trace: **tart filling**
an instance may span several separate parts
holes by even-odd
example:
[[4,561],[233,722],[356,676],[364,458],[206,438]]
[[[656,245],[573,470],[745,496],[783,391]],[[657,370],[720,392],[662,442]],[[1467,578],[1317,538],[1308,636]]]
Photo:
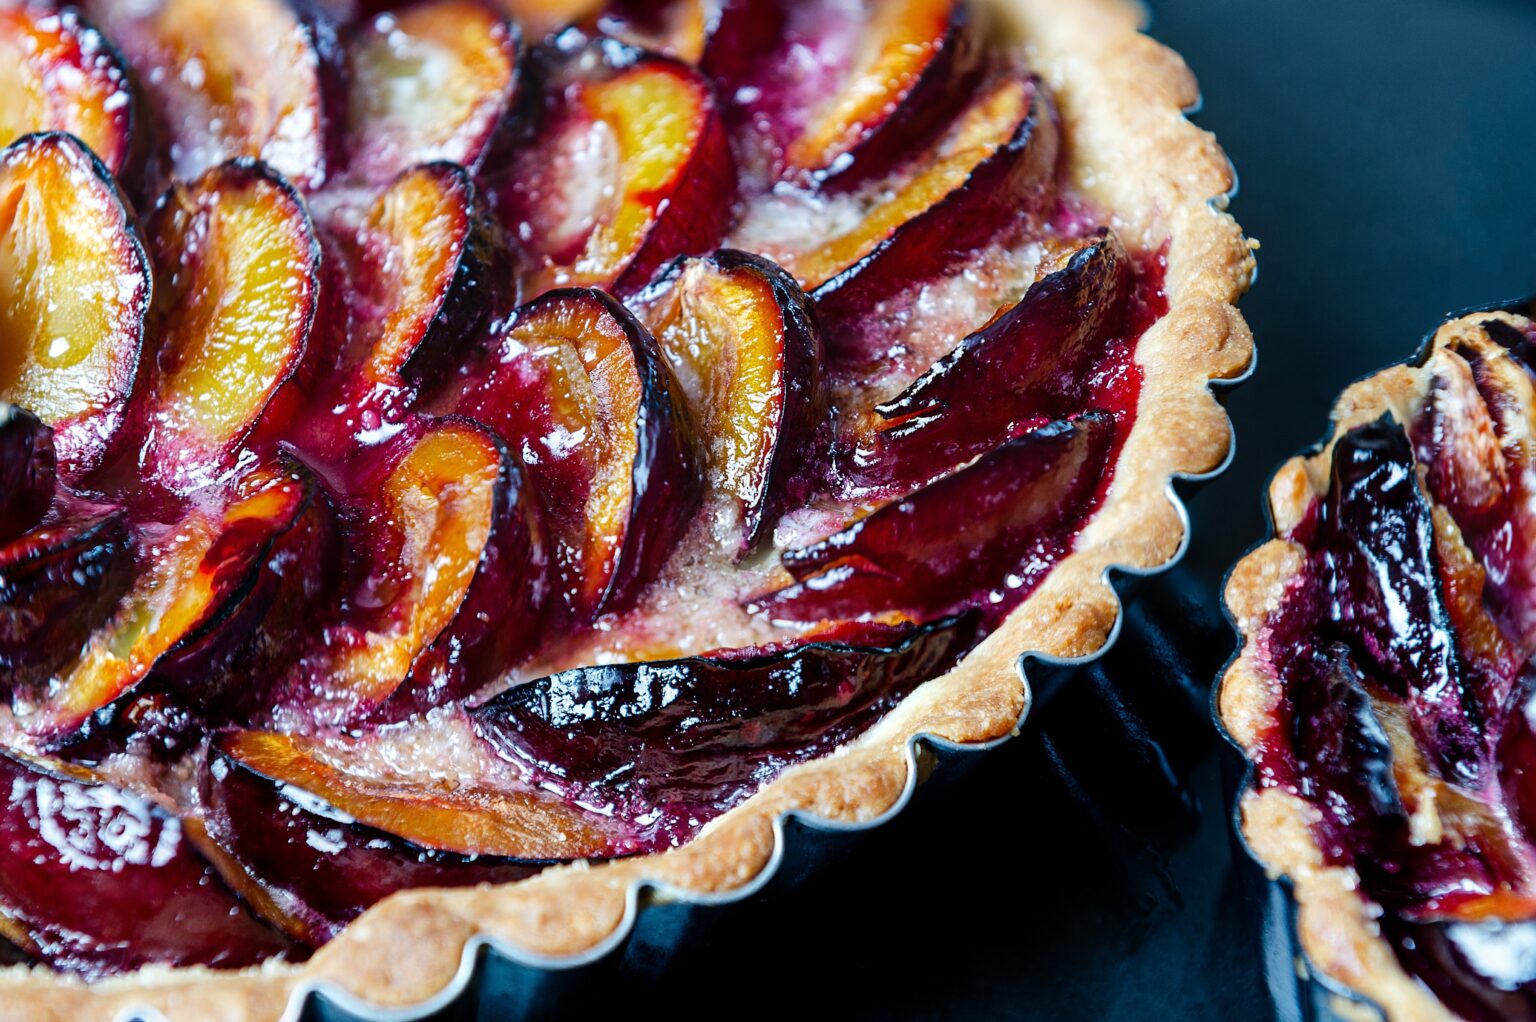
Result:
[[[1379,1001],[1396,1017],[1431,1017],[1446,1010],[1473,1019],[1524,1017],[1536,1009],[1536,977],[1527,951],[1536,918],[1536,850],[1529,825],[1536,806],[1530,660],[1536,652],[1536,552],[1530,545],[1536,473],[1532,426],[1536,325],[1524,317],[1500,313],[1471,316],[1443,326],[1421,366],[1395,369],[1355,387],[1342,402],[1339,430],[1326,452],[1283,469],[1271,493],[1280,537],[1251,555],[1235,572],[1228,597],[1249,639],[1222,692],[1222,716],[1255,762],[1255,789],[1245,800],[1245,830],[1258,853],[1278,870],[1297,874],[1305,944],[1325,970]],[[1352,912],[1321,891],[1330,875],[1348,879],[1359,905]],[[1340,953],[1356,937],[1391,949]],[[1294,831],[1280,826],[1279,816],[1303,825]]]
[[[1177,548],[1163,480],[1219,462],[1227,429],[1204,384],[1247,365],[1248,336],[1230,306],[1252,268],[1234,224],[1204,204],[1227,181],[1218,150],[1192,133],[1196,172],[1159,171],[1158,221],[1087,187],[1052,77],[1096,81],[1054,57],[1079,29],[1130,51],[1176,110],[1190,88],[1174,62],[1109,8],[1036,45],[1037,70],[963,2],[668,4],[665,16],[624,2],[547,35],[471,1],[430,0],[401,7],[166,0],[129,7],[103,1],[66,17],[33,7],[0,28],[25,40],[67,30],[90,43],[90,91],[14,109],[28,133],[0,154],[7,319],[0,345],[0,591],[0,761],[18,791],[0,843],[0,931],[28,960],[94,980],[151,965],[237,967],[276,957],[324,974],[377,934],[446,926],[420,967],[346,979],[419,998],[442,954],[506,918],[524,890],[554,894],[555,950],[596,943],[630,861],[700,890],[739,885],[763,858],[759,826],[792,805],[867,819],[891,803],[917,729],[973,740],[1006,734],[1028,702],[1012,660],[1027,647],[1069,656],[1095,650],[1116,612],[1100,576],[1111,560],[1152,567]],[[113,876],[202,920],[177,930],[137,915]],[[63,130],[75,124],[118,126],[109,163]],[[132,117],[80,114],[112,82]],[[49,49],[12,72],[25,78],[82,56]],[[50,90],[85,89],[80,74],[42,75]],[[452,887],[480,906],[451,916]],[[415,919],[391,930],[389,905]]]

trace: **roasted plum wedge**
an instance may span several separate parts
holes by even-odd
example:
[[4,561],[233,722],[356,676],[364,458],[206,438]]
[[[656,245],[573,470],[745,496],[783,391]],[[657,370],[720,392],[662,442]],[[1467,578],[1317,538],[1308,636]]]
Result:
[[893,629],[885,624],[840,629],[837,641],[799,642],[730,651],[679,660],[578,668],[518,687],[469,711],[474,728],[495,754],[525,773],[529,782],[642,827],[635,839],[649,850],[680,842],[702,822],[730,808],[789,767],[830,751],[870,726],[922,682],[942,674],[968,650],[975,637],[974,619],[940,621],[877,647],[849,644],[865,637],[889,641]]
[[210,612],[153,665],[161,689],[171,689],[182,707],[196,711],[199,720],[222,723],[230,719],[249,719],[253,677],[259,678],[297,656],[288,635],[335,593],[334,512],[328,492],[316,474],[292,456],[284,453],[242,476],[234,486],[217,535],[199,570],[219,599],[210,602]]
[[545,795],[459,783],[441,784],[376,779],[340,766],[350,759],[348,743],[303,738],[268,732],[237,732],[218,741],[219,751],[247,769],[276,783],[306,792],[362,825],[385,832],[422,848],[459,854],[537,861],[571,860],[612,854],[612,841],[595,825],[602,819]]
[[448,160],[477,171],[512,112],[519,79],[519,39],[515,28],[482,4],[468,0],[433,0],[377,15],[347,42],[349,75],[347,138],[349,176],[382,185],[413,165]]
[[124,3],[119,0],[87,0],[84,6],[93,20],[126,56],[155,113],[161,148],[173,178],[188,182],[222,163],[241,157],[262,159],[303,189],[319,188],[333,172],[340,143],[341,57],[332,25],[304,0],[243,0],[237,4],[210,0],[151,0],[147,3]]
[[[597,32],[643,49],[661,53],[694,65],[701,65],[711,37],[726,9],[743,4],[714,0],[612,0],[592,19]],[[762,0],[772,5],[777,0]]]
[[475,422],[451,419],[420,424],[384,459],[385,471],[360,479],[361,504],[351,510],[343,541],[355,560],[338,620],[321,627],[320,640],[295,668],[284,699],[309,724],[342,724],[372,715],[399,715],[468,694],[510,667],[535,638],[546,591],[546,557],[539,515],[504,444]]
[[[139,523],[134,531],[132,579],[125,588],[103,585],[122,594],[106,620],[90,621],[91,633],[83,645],[65,646],[72,658],[46,679],[12,687],[12,705],[17,721],[40,747],[54,747],[78,739],[92,717],[114,705],[166,658],[175,659],[233,639],[227,626],[257,583],[275,541],[289,532],[308,506],[310,494],[303,477],[279,467],[256,470],[232,485],[221,507],[198,506],[172,523]],[[81,571],[78,562],[89,558],[98,577],[114,580],[120,571],[118,530],[109,524],[118,516],[110,515],[100,524],[86,518],[79,538],[64,544],[65,562],[38,564],[53,587],[39,586],[33,598],[79,600],[73,586],[60,586],[62,570]],[[47,526],[11,545],[31,545],[50,532]],[[43,621],[60,616],[55,613],[41,615]],[[33,567],[24,559],[18,569]]]
[[51,133],[25,136],[0,153],[0,399],[28,408],[54,429],[60,474],[76,480],[102,463],[123,424],[140,361],[151,294],[150,268],[134,219],[106,168],[79,142],[66,134]]
[[741,523],[740,554],[749,552],[788,504],[805,500],[816,483],[821,465],[813,446],[828,425],[828,401],[821,374],[823,355],[819,329],[811,303],[790,276],[776,265],[747,253],[727,249],[709,257],[679,261],[638,297],[639,305],[687,400],[712,492],[731,499]]
[[491,427],[517,452],[545,508],[560,598],[578,620],[628,609],[657,574],[693,517],[702,490],[690,425],[672,376],[654,338],[622,305],[601,291],[569,288],[548,293],[521,309],[496,345],[453,377],[426,403],[433,411],[466,415]]
[[0,547],[0,687],[13,696],[20,686],[41,685],[62,669],[86,646],[94,630],[106,625],[134,577],[134,554],[126,516],[120,509],[88,506],[64,507],[43,524]]
[[540,41],[566,26],[586,20],[595,15],[601,7],[603,0],[494,0],[493,6],[498,8],[521,27],[530,43]]
[[[791,175],[831,176],[843,187],[860,179],[890,173],[910,153],[927,143],[965,101],[979,74],[980,50],[973,41],[964,0],[879,0],[860,4],[854,46],[840,81],[830,93],[816,97],[784,149],[785,171]],[[829,19],[838,4],[826,4]]]
[[985,246],[1049,212],[1055,200],[1055,171],[1060,140],[1054,112],[1043,89],[1030,79],[1005,73],[980,90],[932,150],[878,189],[875,200],[853,226],[809,249],[765,244],[762,252],[788,268],[815,297],[833,357],[862,364],[885,354],[861,350],[860,326],[874,309],[914,287],[948,273]]
[[791,4],[773,0],[681,0],[652,4],[615,0],[595,22],[604,31],[694,58],[716,79],[747,175],[760,187],[785,179],[796,184],[840,191],[890,174],[928,146],[974,90],[988,65],[963,0],[893,0],[886,2],[819,0]]
[[255,965],[291,950],[289,942],[252,915],[187,838],[180,821],[149,801],[123,789],[0,753],[0,783],[9,795],[0,817],[0,917],[0,934],[51,967],[91,980],[151,963],[236,968]]
[[[368,826],[300,784],[276,781],[259,771],[265,768],[326,780],[325,770],[279,736],[236,739],[233,746],[246,750],[255,765],[250,767],[226,753],[215,752],[201,779],[201,819],[194,833],[228,882],[265,917],[302,944],[316,947],[326,942],[371,905],[397,891],[417,887],[444,887],[513,882],[538,871],[539,865],[513,860],[465,856],[429,850]],[[463,823],[437,808],[435,818],[462,830]],[[331,794],[348,794],[333,781],[327,787]],[[365,804],[377,804],[377,797],[360,796]],[[394,809],[394,819],[412,809]]]
[[[1411,722],[1428,756],[1440,774],[1474,789],[1490,773],[1480,715],[1470,687],[1440,575],[1441,564],[1432,508],[1420,486],[1410,441],[1399,423],[1385,419],[1350,430],[1336,445],[1329,493],[1320,510],[1315,542],[1337,577],[1328,584],[1329,630],[1350,640],[1348,650],[1377,684],[1406,687],[1394,694],[1405,700]],[[1312,594],[1321,603],[1324,593]]]
[[56,11],[31,4],[23,4],[0,11],[0,142],[7,145],[26,134],[45,131],[69,133],[84,143],[113,175],[122,175],[135,154],[136,102],[123,59],[103,36],[71,9]]
[[[460,165],[440,161],[407,169],[381,192],[356,225],[334,225],[336,261],[344,275],[345,315],[322,316],[308,366],[299,375],[323,378],[307,385],[327,395],[319,422],[311,424],[331,456],[346,456],[357,438],[406,413],[423,385],[438,381],[482,336],[516,307],[516,288],[507,240],[495,223],[471,175]],[[338,406],[349,410],[343,417],[330,414]]]
[[755,602],[754,608],[776,620],[808,622],[874,618],[896,612],[924,622],[972,608],[1002,615],[1024,598],[1069,549],[1107,481],[1116,430],[1112,415],[1092,412],[1054,422],[1012,439],[961,470],[884,507],[819,543],[784,553],[781,561],[796,583]]
[[316,312],[321,251],[305,203],[279,175],[262,163],[240,160],[216,167],[189,184],[176,186],[161,199],[146,227],[156,272],[155,313],[158,326],[156,347],[146,357],[146,374],[136,414],[139,471],[169,491],[182,494],[224,479],[239,459],[239,444],[257,424],[274,395],[302,362]]
[[736,185],[730,149],[710,83],[702,73],[676,60],[644,52],[614,40],[593,40],[571,31],[536,53],[536,69],[541,85],[536,114],[536,139],[517,154],[499,187],[503,220],[530,257],[528,293],[536,295],[555,287],[590,284],[627,294],[646,284],[663,265],[676,257],[713,251],[729,228]]
[[34,415],[13,405],[0,404],[0,545],[8,543],[39,524],[52,505],[57,486],[57,460],[52,430]]
[[1104,361],[1110,343],[1126,331],[1132,313],[1134,277],[1127,254],[1113,232],[1106,232],[1078,249],[1063,268],[1035,282],[1018,302],[959,343],[895,398],[876,406],[839,465],[844,488],[860,495],[903,493],[936,480],[1002,443],[1085,403],[1091,367]]

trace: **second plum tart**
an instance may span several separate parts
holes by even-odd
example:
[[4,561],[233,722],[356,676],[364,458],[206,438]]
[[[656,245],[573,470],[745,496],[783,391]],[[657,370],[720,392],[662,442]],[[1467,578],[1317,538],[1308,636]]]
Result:
[[300,985],[330,981],[380,1005],[413,1004],[445,986],[477,934],[552,956],[591,950],[622,926],[637,882],[708,894],[742,887],[771,860],[778,817],[793,809],[851,823],[880,816],[904,791],[914,735],[980,743],[1009,734],[1029,706],[1020,655],[1085,656],[1102,647],[1119,610],[1105,571],[1164,565],[1186,539],[1168,481],[1221,464],[1230,430],[1207,385],[1245,370],[1252,342],[1233,306],[1253,272],[1249,247],[1222,205],[1231,171],[1213,140],[1183,119],[1196,87],[1177,57],[1137,32],[1139,11],[1115,1],[676,0],[561,13],[535,3],[101,0],[76,8],[27,3],[2,13],[0,178],[0,770],[12,793],[0,825],[0,933],[19,964],[0,973],[6,1008],[43,1017],[107,1016],[140,1004],[177,1017],[277,1018]]
[[1246,640],[1219,693],[1220,718],[1255,767],[1241,806],[1243,832],[1258,858],[1294,885],[1301,943],[1316,970],[1395,1019],[1528,1019],[1536,1008],[1536,975],[1528,952],[1536,917],[1536,853],[1529,815],[1536,810],[1530,659],[1536,648],[1531,609],[1536,562],[1530,542],[1536,397],[1536,325],[1523,313],[1491,310],[1454,319],[1440,327],[1419,360],[1369,377],[1346,390],[1335,408],[1333,435],[1318,453],[1288,462],[1271,483],[1269,499],[1276,536],[1236,565],[1226,598]]

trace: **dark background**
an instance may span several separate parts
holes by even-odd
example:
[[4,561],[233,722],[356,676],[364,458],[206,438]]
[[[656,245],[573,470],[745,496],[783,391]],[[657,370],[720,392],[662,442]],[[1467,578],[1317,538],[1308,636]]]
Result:
[[[1226,567],[1264,534],[1259,494],[1282,459],[1322,436],[1333,396],[1352,379],[1415,353],[1423,336],[1450,312],[1536,292],[1536,3],[1487,0],[1161,0],[1151,31],[1183,54],[1202,82],[1205,100],[1196,122],[1216,132],[1242,177],[1233,212],[1261,245],[1259,282],[1242,306],[1260,344],[1257,376],[1227,400],[1240,441],[1232,470],[1192,499],[1195,544],[1181,569],[1140,589],[1128,632],[1100,667],[1071,676],[1030,674],[1047,696],[1020,739],[946,770],[897,821],[861,837],[840,839],[809,880],[726,909],[648,911],[645,918],[674,921],[684,941],[639,939],[602,971],[568,977],[557,999],[515,982],[489,983],[475,1007],[462,1001],[442,1017],[582,1016],[1122,1020],[1263,1019],[1271,1014],[1260,931],[1261,878],[1230,838],[1229,812],[1239,764],[1211,726],[1207,688],[1232,646],[1215,601]],[[1276,977],[1288,975],[1289,961],[1279,948]]]

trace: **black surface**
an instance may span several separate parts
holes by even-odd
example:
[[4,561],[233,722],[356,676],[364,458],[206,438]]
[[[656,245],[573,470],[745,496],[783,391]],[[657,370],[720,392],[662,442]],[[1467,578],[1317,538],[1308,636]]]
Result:
[[[1071,679],[1025,734],[923,799],[889,827],[840,844],[809,881],[738,907],[657,916],[656,933],[601,970],[560,985],[559,998],[512,983],[491,986],[524,993],[478,1006],[486,1019],[605,1013],[706,1017],[982,1018],[1096,1020],[1266,1018],[1272,1013],[1263,976],[1259,903],[1266,893],[1227,832],[1234,765],[1208,720],[1204,689],[1229,650],[1213,601],[1226,567],[1263,533],[1259,494],[1274,466],[1323,434],[1333,396],[1352,379],[1414,353],[1422,336],[1447,313],[1536,291],[1536,5],[1488,0],[1162,0],[1152,31],[1181,52],[1201,79],[1206,101],[1197,123],[1216,131],[1242,176],[1233,212],[1262,245],[1260,282],[1243,307],[1261,345],[1258,376],[1228,401],[1241,441],[1233,470],[1193,500],[1197,541],[1183,572],[1143,590],[1137,628],[1100,669]],[[679,948],[667,938],[668,926],[690,935]]]

